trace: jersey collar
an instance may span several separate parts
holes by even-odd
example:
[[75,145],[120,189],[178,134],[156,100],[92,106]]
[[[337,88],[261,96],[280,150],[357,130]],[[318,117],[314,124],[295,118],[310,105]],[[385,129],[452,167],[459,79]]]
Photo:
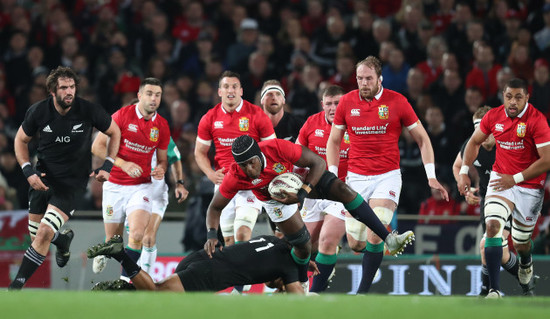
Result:
[[[143,117],[143,116],[139,110],[138,104],[136,104],[135,107],[136,114],[138,118],[138,119],[142,119]],[[154,115],[151,119],[149,119],[154,121],[158,113],[156,111]]]
[[[525,107],[523,110],[517,117],[519,118],[523,118],[522,117],[526,112],[529,106],[529,104],[527,101]],[[504,110],[506,117],[509,117],[507,113],[506,114],[506,109],[504,109]]]
[[[380,92],[374,96],[374,99],[378,100],[380,99],[384,89],[382,85],[380,88]],[[367,100],[363,100],[360,94],[360,90],[358,90],[358,93],[360,101],[365,101]]]
[[[242,98],[241,101],[239,105],[235,110],[235,112],[240,112],[241,108],[242,110],[244,100]],[[223,106],[223,103],[221,106],[223,112],[227,114],[228,113]]]

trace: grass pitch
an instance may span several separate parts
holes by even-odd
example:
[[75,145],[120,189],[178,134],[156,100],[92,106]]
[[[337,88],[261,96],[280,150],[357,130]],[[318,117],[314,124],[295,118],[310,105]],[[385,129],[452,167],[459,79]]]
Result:
[[314,318],[335,318],[339,319],[356,318],[427,319],[436,318],[452,319],[497,318],[543,318],[547,316],[550,305],[550,297],[523,298],[519,297],[505,297],[499,300],[486,300],[473,297],[451,296],[396,296],[376,295],[358,296],[334,294],[307,297],[288,295],[219,295],[207,293],[191,293],[107,292],[34,290],[29,289],[18,292],[0,291],[1,318],[73,318],[77,319],[136,318],[158,319],[185,318],[199,319],[206,318],[225,319]]

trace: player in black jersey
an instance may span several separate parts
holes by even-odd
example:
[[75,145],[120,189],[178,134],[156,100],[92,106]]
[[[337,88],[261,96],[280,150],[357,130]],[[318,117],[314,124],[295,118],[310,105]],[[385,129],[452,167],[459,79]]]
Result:
[[[263,236],[255,237],[249,241],[219,249],[210,258],[204,250],[197,251],[183,259],[175,269],[175,273],[158,283],[154,282],[150,276],[144,271],[125,253],[121,236],[116,236],[107,242],[90,247],[87,252],[88,259],[99,255],[103,255],[118,260],[131,279],[133,284],[137,290],[172,291],[186,292],[199,291],[219,291],[235,285],[242,285],[262,283],[281,279],[285,290],[290,293],[304,294],[304,292],[299,281],[299,271],[298,266],[290,255],[291,245],[287,242],[274,236]],[[96,290],[112,290],[116,284],[124,284],[117,280],[116,281],[98,283]],[[312,271],[316,272],[314,264]]]
[[[76,96],[78,81],[76,73],[70,68],[60,66],[48,75],[46,82],[50,97],[31,106],[26,113],[25,118],[15,137],[14,145],[17,159],[30,186],[29,195],[29,230],[32,241],[31,247],[27,249],[16,277],[9,287],[11,289],[20,289],[42,263],[46,257],[51,242],[57,246],[56,259],[57,265],[63,268],[70,258],[69,246],[74,235],[70,229],[59,232],[64,223],[72,216],[76,202],[86,189],[91,170],[91,138],[94,127],[111,137],[108,152],[109,156],[97,173],[91,173],[100,181],[107,180],[119,147],[120,137],[120,129],[103,108]],[[36,166],[32,168],[28,145],[34,135],[38,135],[37,161]]]
[[[475,171],[477,174],[477,187],[469,191],[465,197],[467,203],[471,205],[480,205],[481,209],[480,222],[485,235],[485,224],[483,211],[486,192],[495,158],[496,150],[494,137],[491,135],[481,146],[477,157],[474,163]],[[502,244],[503,248],[502,262],[502,267],[513,276],[515,277],[521,287],[524,295],[533,295],[536,276],[533,276],[534,279],[527,285],[523,285],[519,283],[518,272],[519,266],[517,256],[508,249],[508,237],[510,233],[511,223],[511,216],[506,223],[503,233],[503,240]],[[484,249],[485,236],[480,242],[482,269],[481,275],[482,281],[481,290],[479,296],[486,296],[489,291],[489,276],[485,260]],[[458,181],[458,176],[462,163],[462,159],[465,147],[469,139],[463,143],[459,153],[457,156],[453,165],[453,171],[456,181]],[[488,105],[477,110],[473,116],[473,122],[476,129],[485,114],[491,109]]]
[[285,94],[280,82],[276,80],[269,80],[264,82],[261,92],[261,104],[262,108],[268,117],[270,118],[276,134],[277,138],[292,141],[290,142],[295,142],[301,128],[305,122],[302,118],[296,116],[284,110],[285,100]]

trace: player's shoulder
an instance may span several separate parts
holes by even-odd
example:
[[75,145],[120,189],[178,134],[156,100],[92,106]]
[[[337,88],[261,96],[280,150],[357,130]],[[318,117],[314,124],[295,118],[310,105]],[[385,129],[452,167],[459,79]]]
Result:
[[360,97],[359,90],[360,89],[355,89],[343,95],[340,100],[339,105],[340,106],[341,104],[345,105],[345,102],[344,104],[341,102],[359,101],[359,95]]
[[385,88],[384,87],[381,98],[386,99],[390,99],[390,100],[404,103],[405,101],[408,105],[408,101],[406,97],[402,94],[396,91]]
[[44,115],[46,115],[49,113],[51,113],[53,108],[50,107],[50,103],[52,103],[52,99],[53,98],[49,97],[45,99],[37,102],[30,106],[27,111],[29,113]]

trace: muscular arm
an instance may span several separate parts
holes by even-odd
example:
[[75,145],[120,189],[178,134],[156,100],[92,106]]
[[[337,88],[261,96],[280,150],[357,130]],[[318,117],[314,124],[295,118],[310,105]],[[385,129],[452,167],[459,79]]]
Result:
[[189,192],[185,187],[183,184],[177,183],[177,181],[185,179],[183,171],[183,166],[181,162],[181,160],[176,160],[171,166],[171,173],[173,178],[176,182],[176,186],[174,191],[175,193],[176,198],[178,199],[178,203],[180,203],[184,201],[188,196]]
[[338,167],[339,163],[339,157],[341,141],[344,135],[345,131],[337,128],[333,124],[329,138],[327,142],[326,151],[326,155],[328,167],[334,166]]
[[[464,154],[462,161],[462,166],[467,166],[471,167],[474,161],[477,157],[479,152],[479,148],[482,143],[489,136],[482,132],[479,128],[476,128],[472,136],[468,142],[465,147]],[[457,187],[461,195],[466,195],[471,185],[471,181],[468,174],[459,174]]]
[[[92,153],[96,156],[104,160],[105,160],[108,151],[107,148],[107,144],[109,141],[109,152],[111,152],[111,145],[114,145],[109,140],[109,136],[99,131],[92,145]],[[119,157],[117,157],[113,159],[115,160],[114,165],[121,168],[123,171],[133,178],[139,177],[143,171],[140,166],[130,161],[126,161]],[[120,136],[117,145],[117,150],[116,154],[118,153],[118,149],[120,144]],[[135,172],[140,172],[136,174],[132,174]]]
[[326,169],[326,162],[319,156],[305,146],[301,146],[302,148],[302,154],[298,161],[294,165],[301,167],[309,167],[309,172],[306,178],[305,182],[312,185],[316,185]]
[[164,179],[164,175],[167,169],[168,163],[167,150],[157,149],[157,165],[153,170],[151,174],[152,177],[159,180]]
[[[120,144],[121,132],[118,126],[114,120],[112,120],[110,126],[104,133],[109,137],[109,141],[108,145],[106,149],[106,156],[108,156],[114,159],[116,156],[118,152]],[[92,147],[92,153],[93,151],[93,145]]]
[[195,145],[195,149],[194,153],[197,164],[201,170],[207,177],[211,181],[215,184],[220,185],[223,179],[223,168],[217,171],[213,171],[211,163],[208,157],[208,153],[210,146],[204,144],[197,140]]
[[[431,142],[429,137],[426,131],[423,126],[419,123],[418,125],[409,131],[409,132],[419,147],[424,165],[429,164],[435,164],[434,154]],[[448,194],[444,187],[441,185],[435,177],[428,177],[428,183],[431,188],[439,190],[445,200],[449,200]]]
[[16,157],[18,162],[20,166],[25,163],[30,162],[30,158],[28,149],[28,145],[32,138],[32,137],[27,135],[20,126],[14,141],[14,148]]
[[[217,230],[220,222],[220,216],[223,209],[227,206],[231,199],[225,198],[218,190],[215,193],[207,210],[206,219],[206,224],[207,230],[213,229]],[[217,238],[211,238],[206,241],[204,248],[208,255],[212,258],[212,255],[215,251],[216,246],[218,242]]]
[[[14,142],[14,147],[16,158],[20,166],[27,163],[30,163],[30,158],[28,149],[28,145],[32,138],[32,137],[27,135],[21,127],[20,127],[16,135]],[[46,175],[43,172],[40,177],[36,174],[35,174],[28,177],[27,180],[30,186],[34,189],[43,191],[48,190],[48,187],[44,184],[40,178]]]

